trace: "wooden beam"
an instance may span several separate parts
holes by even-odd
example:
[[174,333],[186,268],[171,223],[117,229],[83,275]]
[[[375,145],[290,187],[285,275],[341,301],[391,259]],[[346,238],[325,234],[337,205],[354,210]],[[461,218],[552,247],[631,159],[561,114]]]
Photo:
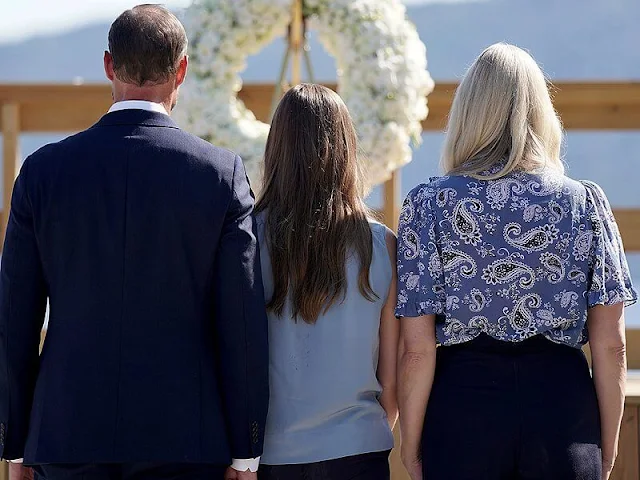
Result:
[[3,212],[6,212],[2,217],[0,228],[0,246],[4,244],[4,241],[8,219],[8,212],[10,211],[11,197],[15,180],[18,172],[20,161],[19,145],[20,127],[20,106],[16,103],[3,104],[1,109],[3,144]]
[[620,208],[618,209],[614,209],[614,215],[620,231],[626,251],[640,252],[640,208]]
[[626,404],[640,406],[640,377],[632,372],[628,373],[625,391]]
[[628,369],[633,370],[640,370],[640,329],[631,328],[627,328],[625,332],[626,336],[627,352],[627,363]]
[[39,132],[74,133],[90,127],[106,113],[111,105],[109,98],[101,102],[93,100],[82,103],[68,103],[56,101],[50,101],[42,104],[32,103],[21,103],[21,131],[26,132]]
[[384,183],[384,200],[383,219],[385,224],[394,231],[397,230],[400,211],[401,179],[401,172],[397,170],[391,173],[391,178]]
[[[21,129],[26,132],[48,132],[79,131],[88,127],[103,115],[111,103],[111,88],[107,85],[48,85],[6,84],[0,86],[0,103],[19,103],[23,109]],[[609,130],[640,129],[640,82],[557,82],[553,88],[554,104],[560,115],[566,129]],[[428,131],[440,131],[444,129],[457,83],[453,82],[439,82],[428,98],[429,116],[423,123],[423,128]],[[246,84],[238,95],[260,120],[266,121],[269,116],[273,84]],[[329,83],[328,87],[336,89],[336,85]]]
[[639,425],[639,409],[637,405],[632,405],[626,404],[624,410],[621,428],[619,444],[619,452],[611,478],[611,480],[628,480],[640,478],[640,473],[639,468],[640,464]]
[[292,50],[292,58],[290,84],[292,87],[301,83],[301,63],[303,50],[304,32],[304,18],[302,0],[293,0],[291,14],[292,12],[292,19],[289,28],[289,45]]
[[86,102],[93,102],[97,100],[107,101],[109,105],[111,102],[111,89],[110,84],[84,84],[80,85],[62,84],[0,84],[0,103],[4,103],[15,102],[23,104],[27,103],[38,104],[43,104],[52,102],[62,103],[62,102],[74,104],[78,106]]

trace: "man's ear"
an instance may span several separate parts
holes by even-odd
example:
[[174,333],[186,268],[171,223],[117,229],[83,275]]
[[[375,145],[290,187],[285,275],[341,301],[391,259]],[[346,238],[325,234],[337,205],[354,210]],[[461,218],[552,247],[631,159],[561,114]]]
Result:
[[105,51],[104,54],[104,68],[106,76],[110,81],[113,81],[115,77],[113,62],[113,58],[109,51]]
[[176,88],[180,86],[184,81],[186,77],[188,68],[188,57],[186,54],[180,61],[177,69],[176,76]]

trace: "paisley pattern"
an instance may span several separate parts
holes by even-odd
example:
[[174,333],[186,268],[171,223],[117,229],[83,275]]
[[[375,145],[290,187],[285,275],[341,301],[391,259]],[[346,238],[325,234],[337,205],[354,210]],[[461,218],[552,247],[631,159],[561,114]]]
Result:
[[454,198],[457,194],[456,190],[452,188],[443,188],[438,191],[436,197],[436,202],[438,207],[442,207],[446,206],[449,201]]
[[531,229],[522,234],[522,226],[517,223],[508,223],[504,229],[504,238],[510,245],[529,253],[546,250],[558,237],[559,230],[553,225],[547,224]]
[[535,204],[531,204],[525,208],[523,212],[523,220],[526,222],[530,222],[535,219],[536,221],[544,215],[544,209],[541,205]]
[[446,272],[459,271],[460,275],[467,278],[473,278],[477,271],[476,263],[471,256],[461,251],[454,249],[442,251],[441,255],[443,262],[443,270]]
[[[451,220],[451,225],[453,230],[458,236],[466,244],[478,245],[482,238],[479,224],[473,213],[480,213],[484,210],[484,206],[479,200],[472,198],[466,198],[456,203]],[[467,203],[469,207],[467,210]]]
[[563,184],[563,179],[560,175],[555,175],[548,171],[549,174],[544,174],[536,178],[532,175],[526,183],[527,191],[536,196],[547,196],[562,195],[561,191]]
[[586,260],[590,255],[594,232],[589,230],[584,231],[584,230],[577,234],[573,247],[573,255],[576,261],[582,261]]
[[507,203],[510,200],[512,193],[521,194],[525,192],[526,186],[522,183],[514,178],[505,177],[505,178],[490,182],[488,184],[486,188],[486,195],[487,201],[491,208],[496,209],[502,209]]
[[548,208],[549,212],[549,220],[552,224],[556,224],[560,222],[563,218],[565,214],[563,209],[560,204],[554,201],[551,201]]
[[499,340],[515,342],[540,334],[555,342],[578,348],[589,340],[586,327],[587,309],[597,304],[632,303],[637,300],[617,226],[605,195],[597,185],[589,182],[576,182],[564,176],[545,171],[539,174],[516,172],[495,180],[485,180],[463,176],[439,177],[417,187],[405,199],[400,220],[398,247],[398,302],[396,313],[398,317],[436,314],[437,342],[446,345],[463,343],[485,333]]
[[564,261],[557,255],[550,252],[545,252],[540,255],[540,263],[543,268],[542,275],[546,277],[551,284],[558,284],[565,278],[565,270]]
[[419,254],[419,235],[415,232],[409,228],[408,228],[403,231],[402,240],[403,244],[405,244],[407,248],[404,251],[404,258],[407,260],[415,259]]
[[[587,282],[587,276],[579,267],[575,266],[568,272],[567,278],[576,286],[580,286],[582,284]],[[598,282],[598,277],[596,276],[593,280],[594,282]]]
[[525,289],[529,289],[533,287],[535,283],[535,273],[534,269],[510,256],[508,258],[497,260],[489,264],[483,271],[482,278],[488,285],[495,285],[509,283],[517,281],[520,286]]
[[542,303],[541,298],[538,294],[531,293],[523,296],[515,303],[513,310],[510,311],[506,306],[503,310],[504,316],[500,318],[507,322],[518,337],[524,339],[529,337],[533,334],[537,333],[538,327],[535,321],[534,315],[531,309],[536,309],[540,307]]
[[482,311],[489,301],[483,292],[476,288],[472,288],[470,293],[468,297],[468,301],[469,309],[473,312],[478,312]]

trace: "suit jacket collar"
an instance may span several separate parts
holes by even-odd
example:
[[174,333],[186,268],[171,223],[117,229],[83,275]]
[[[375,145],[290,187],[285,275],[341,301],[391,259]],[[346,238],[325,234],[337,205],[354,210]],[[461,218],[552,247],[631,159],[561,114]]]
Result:
[[126,109],[105,114],[95,125],[94,127],[111,126],[135,125],[156,127],[179,128],[171,117],[163,113],[152,111],[137,109]]

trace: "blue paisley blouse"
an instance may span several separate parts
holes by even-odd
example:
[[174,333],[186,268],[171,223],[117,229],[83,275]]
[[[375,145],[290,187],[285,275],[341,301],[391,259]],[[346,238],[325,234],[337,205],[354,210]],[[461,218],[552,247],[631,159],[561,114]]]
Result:
[[502,341],[518,342],[540,333],[553,342],[579,347],[589,340],[586,327],[587,309],[598,304],[633,303],[637,300],[616,222],[604,192],[595,183],[574,181],[560,174],[544,171],[540,173],[515,172],[496,180],[480,180],[467,176],[448,176],[435,178],[411,190],[403,205],[398,234],[398,302],[396,312],[397,317],[413,317],[435,313],[438,344],[449,345],[467,342],[483,332]]

